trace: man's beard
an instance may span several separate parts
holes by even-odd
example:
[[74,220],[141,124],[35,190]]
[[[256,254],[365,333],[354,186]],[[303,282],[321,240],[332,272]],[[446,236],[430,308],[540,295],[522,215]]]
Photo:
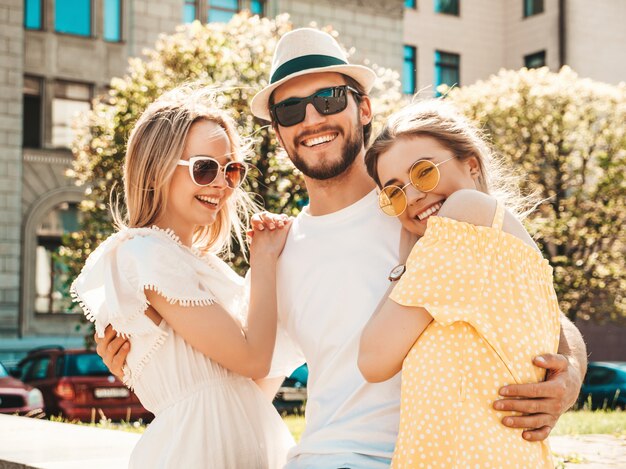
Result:
[[355,132],[350,139],[345,142],[341,150],[341,160],[329,164],[318,166],[311,166],[295,151],[289,156],[296,168],[309,178],[319,180],[327,180],[338,176],[345,172],[353,163],[363,147],[363,127],[359,125],[355,128]]

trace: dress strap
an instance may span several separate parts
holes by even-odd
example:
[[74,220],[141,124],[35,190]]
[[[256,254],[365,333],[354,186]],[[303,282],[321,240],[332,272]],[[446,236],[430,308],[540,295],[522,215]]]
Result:
[[501,230],[503,225],[504,215],[505,212],[503,203],[499,200],[497,200],[496,210],[494,216],[494,218],[492,224],[492,228],[496,229]]

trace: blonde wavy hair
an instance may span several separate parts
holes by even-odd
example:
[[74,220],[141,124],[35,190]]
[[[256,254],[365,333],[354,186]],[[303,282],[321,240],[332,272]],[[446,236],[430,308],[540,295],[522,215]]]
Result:
[[380,156],[389,150],[398,139],[427,136],[435,139],[461,161],[473,157],[478,161],[480,174],[477,180],[477,189],[501,200],[511,212],[522,219],[536,208],[538,200],[535,194],[522,195],[519,188],[518,177],[503,162],[487,143],[487,139],[480,130],[466,118],[452,105],[442,99],[428,99],[412,103],[389,117],[383,128],[366,153],[365,162],[368,173],[380,188],[381,184],[377,167]]
[[[112,216],[118,229],[153,226],[160,214],[167,206],[167,197],[172,176],[182,155],[188,133],[195,122],[204,120],[214,122],[224,130],[230,143],[232,160],[245,161],[251,155],[251,142],[244,141],[237,132],[235,122],[218,104],[219,90],[205,87],[199,84],[186,84],[166,92],[149,105],[134,125],[128,141],[124,169],[124,201],[125,209],[123,215],[117,202],[112,203]],[[234,190],[213,224],[196,228],[193,237],[193,246],[204,252],[230,253],[232,246],[232,237],[236,238],[242,250],[245,251],[244,235],[247,228],[249,215],[257,210],[257,206],[240,186]]]

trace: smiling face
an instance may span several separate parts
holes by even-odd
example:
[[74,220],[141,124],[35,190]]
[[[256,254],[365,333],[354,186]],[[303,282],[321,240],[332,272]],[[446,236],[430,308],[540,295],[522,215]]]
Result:
[[[216,178],[210,185],[201,187],[194,183],[189,172],[189,167],[178,165],[174,171],[167,193],[167,203],[165,208],[158,218],[157,225],[173,229],[178,234],[191,233],[198,226],[207,226],[213,224],[233,191],[226,183],[222,167]],[[199,120],[192,125],[186,139],[181,159],[188,160],[193,156],[209,156],[217,160],[222,166],[231,160],[231,145],[227,135],[223,128],[213,121]]]
[[[338,176],[350,167],[363,148],[363,126],[371,121],[371,110],[368,96],[362,96],[362,102],[358,104],[352,92],[348,92],[347,108],[337,114],[321,115],[310,102],[306,108],[306,115],[303,121],[288,128],[275,123],[276,132],[283,147],[296,167],[306,176],[318,180],[325,180]],[[290,98],[299,98],[306,97],[322,89],[346,84],[344,77],[338,73],[316,73],[293,78],[277,88],[273,95],[273,103],[279,103]]]
[[[432,137],[424,136],[412,136],[397,139],[388,150],[381,154],[378,160],[377,167],[379,179],[383,187],[390,185],[403,186],[407,197],[407,209],[398,217],[405,229],[419,236],[423,236],[426,230],[427,221],[430,216],[436,216],[443,203],[453,193],[462,189],[476,189],[476,178],[480,171],[477,160],[473,157],[462,160],[458,158],[448,149]],[[430,192],[422,192],[418,190],[409,183],[409,170],[417,160],[428,160],[435,164],[442,163],[439,167],[440,179],[436,187]]]

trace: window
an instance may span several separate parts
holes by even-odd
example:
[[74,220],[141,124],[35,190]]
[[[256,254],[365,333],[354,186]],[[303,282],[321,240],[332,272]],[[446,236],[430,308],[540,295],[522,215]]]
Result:
[[239,11],[239,0],[208,0],[209,5],[208,14],[208,22],[228,22],[232,17],[235,14]]
[[542,13],[544,10],[544,0],[523,0],[523,13],[524,17],[527,17]]
[[[198,20],[202,22],[228,22],[236,14],[242,10],[248,10],[254,15],[264,16],[265,10],[265,0],[185,0],[183,6],[183,23],[189,23]],[[206,8],[201,7],[200,5],[206,5]]]
[[82,36],[91,36],[91,0],[55,0],[55,31],[57,32]]
[[404,45],[404,57],[402,77],[402,89],[404,94],[414,94],[416,91],[416,49],[414,46]]
[[592,386],[595,386],[608,384],[614,381],[617,373],[613,370],[607,368],[597,367],[590,367],[587,374],[585,378],[585,384]]
[[404,4],[406,9],[407,8],[412,9],[416,9],[417,7],[416,2],[418,1],[416,0],[405,0]]
[[250,5],[250,10],[252,14],[262,16],[264,13],[264,2],[261,0],[251,0]]
[[459,0],[435,0],[434,4],[436,13],[440,13],[454,15],[459,16]]
[[449,53],[439,51],[435,51],[435,87],[445,84],[449,86],[460,85],[460,58],[459,54]]
[[26,0],[24,3],[24,25],[26,29],[41,30],[42,28],[42,0]]
[[63,376],[109,376],[111,373],[106,366],[101,358],[95,353],[86,353],[84,354],[67,354],[65,357],[65,364],[63,372]]
[[534,68],[538,68],[542,67],[546,65],[546,51],[540,51],[535,53],[524,56],[524,66],[529,69]]
[[77,83],[58,81],[55,86],[54,98],[52,104],[52,145],[56,147],[61,147],[70,148],[75,136],[75,131],[73,126],[77,116],[90,109],[91,89],[89,85]]
[[104,0],[104,34],[103,36],[105,41],[114,42],[121,42],[121,4],[122,0]]
[[45,379],[47,375],[47,372],[50,361],[50,357],[44,356],[46,357],[39,357],[25,363],[21,370],[21,375],[20,379],[24,381],[28,381]]
[[79,230],[79,215],[77,203],[62,203],[50,211],[39,226],[36,233],[37,237],[35,280],[35,313],[53,314],[70,312],[72,302],[69,293],[69,285],[70,281],[68,268],[59,256],[59,249],[62,244],[62,238],[64,234]]
[[40,78],[25,76],[23,88],[23,116],[22,135],[23,137],[22,146],[26,148],[41,148],[42,123],[42,84]]
[[183,7],[183,23],[190,23],[197,19],[198,19],[197,12],[198,12],[197,5],[197,0],[185,0]]

